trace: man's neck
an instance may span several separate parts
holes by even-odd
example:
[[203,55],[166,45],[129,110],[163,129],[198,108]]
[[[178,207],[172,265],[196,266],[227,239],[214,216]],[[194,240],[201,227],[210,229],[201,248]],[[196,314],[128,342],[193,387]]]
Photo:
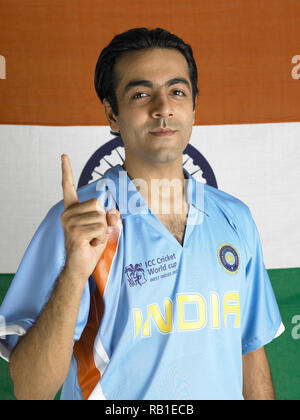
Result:
[[176,214],[186,214],[187,210],[187,205],[184,192],[185,184],[185,179],[182,164],[182,157],[176,161],[164,164],[158,163],[141,162],[136,158],[133,164],[130,159],[124,161],[123,168],[126,172],[141,194],[153,213],[163,215],[166,217]]

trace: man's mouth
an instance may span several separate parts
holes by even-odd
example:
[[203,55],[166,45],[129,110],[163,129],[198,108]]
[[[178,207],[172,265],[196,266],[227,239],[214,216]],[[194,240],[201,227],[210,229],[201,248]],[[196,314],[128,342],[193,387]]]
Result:
[[150,131],[150,135],[151,134],[158,137],[167,137],[172,135],[177,131],[173,130],[169,129],[170,128],[167,128],[163,129],[157,129]]

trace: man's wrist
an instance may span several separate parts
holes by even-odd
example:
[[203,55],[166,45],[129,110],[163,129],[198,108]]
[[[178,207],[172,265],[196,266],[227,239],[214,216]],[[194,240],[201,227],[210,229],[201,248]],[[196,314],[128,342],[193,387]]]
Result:
[[72,269],[68,266],[66,264],[60,275],[58,281],[59,284],[67,285],[74,290],[72,291],[77,290],[82,292],[88,279],[88,277],[82,275],[77,273]]

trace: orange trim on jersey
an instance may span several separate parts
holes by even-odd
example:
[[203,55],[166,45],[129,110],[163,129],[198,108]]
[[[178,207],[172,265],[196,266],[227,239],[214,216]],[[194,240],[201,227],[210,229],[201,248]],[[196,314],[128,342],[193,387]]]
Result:
[[94,343],[101,324],[104,311],[104,301],[103,297],[110,271],[113,259],[116,252],[120,233],[120,229],[114,229],[110,235],[105,249],[93,273],[93,274],[97,287],[94,294],[91,298],[89,315],[87,323],[83,331],[80,339],[74,344],[74,355],[77,361],[77,369],[78,381],[82,394],[84,400],[87,400],[98,383],[101,377],[101,372],[96,368],[94,357]]
[[74,348],[74,355],[77,361],[77,371],[78,381],[82,394],[84,400],[87,400],[100,379],[101,375],[95,364],[93,352],[94,342],[100,326],[100,320],[102,319],[104,308],[103,299],[98,290],[97,287],[95,292],[91,299],[89,317],[85,328],[81,336],[80,340],[75,343]]
[[95,269],[93,273],[94,278],[98,288],[103,297],[106,286],[112,262],[116,252],[118,241],[120,234],[120,227],[115,227],[110,234],[105,250]]

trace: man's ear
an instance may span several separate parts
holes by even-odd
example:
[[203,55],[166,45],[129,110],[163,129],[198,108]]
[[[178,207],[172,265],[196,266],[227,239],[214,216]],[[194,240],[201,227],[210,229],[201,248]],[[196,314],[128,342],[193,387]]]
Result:
[[197,103],[197,95],[195,98],[195,110],[193,112],[193,125],[195,122],[195,114]]
[[116,132],[119,131],[119,128],[116,115],[114,114],[111,106],[107,99],[104,98],[103,103],[107,120],[111,128],[111,130]]

